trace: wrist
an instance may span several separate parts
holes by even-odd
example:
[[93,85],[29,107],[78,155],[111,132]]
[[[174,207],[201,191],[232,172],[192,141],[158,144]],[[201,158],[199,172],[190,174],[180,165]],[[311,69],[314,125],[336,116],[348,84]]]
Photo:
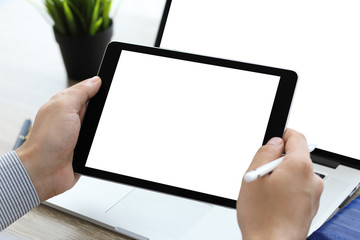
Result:
[[41,169],[37,163],[37,162],[41,162],[36,155],[37,150],[36,149],[33,145],[30,147],[25,144],[27,143],[24,143],[24,145],[17,149],[16,148],[16,152],[18,156],[26,170],[35,189],[41,202],[42,202],[46,200],[50,197],[49,191],[50,193],[49,187],[50,179],[47,178],[45,173]]

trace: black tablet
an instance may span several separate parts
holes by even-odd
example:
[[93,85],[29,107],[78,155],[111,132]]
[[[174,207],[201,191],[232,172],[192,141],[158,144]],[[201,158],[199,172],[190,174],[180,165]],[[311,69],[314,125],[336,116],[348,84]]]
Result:
[[86,175],[152,190],[229,207],[235,206],[243,175],[258,148],[272,137],[283,135],[297,80],[296,72],[264,66],[155,48],[112,42],[107,48],[99,72],[103,82],[99,93],[89,102],[75,151],[73,164],[75,172]]

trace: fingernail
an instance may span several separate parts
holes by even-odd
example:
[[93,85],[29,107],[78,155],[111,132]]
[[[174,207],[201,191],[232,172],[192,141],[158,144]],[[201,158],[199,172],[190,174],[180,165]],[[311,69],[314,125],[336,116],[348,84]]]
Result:
[[281,138],[277,137],[274,137],[270,139],[267,144],[277,145],[281,145],[283,140]]
[[95,76],[87,80],[85,84],[89,86],[91,86],[98,81],[99,81],[100,78],[97,76]]

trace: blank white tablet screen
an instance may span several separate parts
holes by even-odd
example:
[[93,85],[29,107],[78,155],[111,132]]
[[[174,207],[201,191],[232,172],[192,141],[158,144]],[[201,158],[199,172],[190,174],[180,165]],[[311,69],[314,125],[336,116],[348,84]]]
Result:
[[316,143],[318,148],[360,159],[360,150],[358,137],[360,133],[360,111],[358,111],[360,100],[360,73],[359,69],[360,55],[360,34],[358,30],[360,21],[359,6],[359,0],[330,1],[326,0],[299,0],[295,1],[281,0],[180,0],[172,0],[171,6],[162,41],[160,47],[254,63],[295,70],[299,77],[288,126],[304,133],[310,143]]
[[86,166],[106,171],[210,194],[232,199],[236,199],[240,188],[242,177],[257,150],[262,144],[279,81],[279,77],[240,70],[126,51],[123,50],[120,57],[106,102],[87,161]]

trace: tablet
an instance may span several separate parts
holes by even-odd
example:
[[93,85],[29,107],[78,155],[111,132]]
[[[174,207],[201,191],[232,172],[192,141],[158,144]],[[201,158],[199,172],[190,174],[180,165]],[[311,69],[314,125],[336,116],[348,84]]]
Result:
[[115,42],[108,45],[98,74],[103,82],[100,91],[90,102],[81,128],[77,145],[75,149],[73,166],[75,172],[86,175],[152,190],[229,207],[235,207],[243,176],[258,148],[272,137],[277,136],[281,137],[284,131],[298,76],[293,71],[180,52]]

